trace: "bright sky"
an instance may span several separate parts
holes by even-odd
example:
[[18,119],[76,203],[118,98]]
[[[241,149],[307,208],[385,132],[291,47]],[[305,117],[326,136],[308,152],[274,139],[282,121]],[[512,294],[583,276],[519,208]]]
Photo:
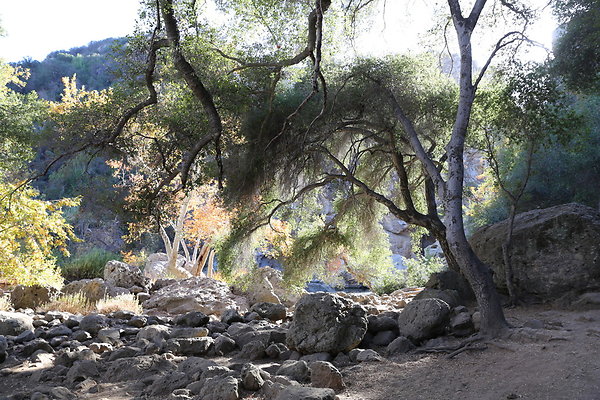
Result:
[[26,57],[43,60],[49,52],[85,45],[91,41],[99,40],[111,37],[120,37],[132,33],[137,15],[139,0],[0,0],[0,24],[8,34],[0,39],[0,57],[11,62],[20,60]]
[[[0,57],[8,61],[18,61],[26,57],[41,60],[50,52],[85,45],[91,41],[123,36],[132,33],[137,15],[139,0],[0,0],[0,24],[8,34],[4,37],[0,37]],[[387,0],[385,16],[381,15],[375,20],[369,32],[357,41],[358,54],[380,55],[385,52],[401,52],[409,48],[417,50],[422,48],[419,44],[426,29],[431,26],[436,0]],[[540,21],[530,30],[530,37],[550,48],[556,23],[548,9]],[[543,50],[532,51],[527,58],[542,59],[546,56]],[[546,0],[531,0],[540,5],[546,4]],[[482,61],[484,54],[475,52],[475,56]],[[489,38],[491,44],[495,37],[491,34]]]

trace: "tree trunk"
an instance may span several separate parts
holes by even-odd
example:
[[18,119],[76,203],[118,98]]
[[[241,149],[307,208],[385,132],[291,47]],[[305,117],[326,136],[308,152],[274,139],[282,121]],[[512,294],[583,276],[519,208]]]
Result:
[[509,304],[515,306],[518,302],[518,296],[514,282],[514,275],[511,257],[513,232],[514,228],[514,221],[516,213],[516,205],[512,203],[508,220],[507,232],[505,241],[502,246],[503,259],[505,268],[505,279],[509,296]]

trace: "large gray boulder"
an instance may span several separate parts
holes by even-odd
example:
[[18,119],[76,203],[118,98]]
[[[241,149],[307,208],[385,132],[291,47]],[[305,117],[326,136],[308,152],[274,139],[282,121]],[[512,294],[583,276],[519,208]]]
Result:
[[[167,277],[167,269],[168,257],[166,253],[154,253],[150,254],[146,260],[143,275],[150,279],[155,280]],[[177,270],[185,271],[185,258],[179,254],[176,264]]]
[[4,312],[0,312],[0,335],[6,335],[17,336],[23,332],[34,329],[33,324],[33,319],[28,315],[22,313]]
[[18,285],[11,291],[11,303],[15,309],[23,308],[30,308],[34,309],[39,306],[50,301],[52,298],[58,294],[58,290],[50,287],[46,287],[38,285],[28,286]]
[[[529,211],[516,216],[513,237],[513,247],[511,255],[514,272],[514,283],[521,296],[546,300],[556,299],[570,292],[580,293],[600,289],[600,214],[597,210],[575,203],[571,203],[545,209]],[[502,246],[507,230],[507,220],[485,227],[475,232],[470,241],[475,251],[481,259],[493,269],[495,285],[502,291],[506,291],[505,270],[502,253]]]
[[241,311],[246,311],[248,307],[247,300],[243,297],[234,295],[230,290],[226,283],[209,278],[203,277],[194,277],[186,279],[175,281],[153,293],[151,297],[142,304],[145,310],[155,313],[182,314],[188,313],[194,311],[199,311],[207,315],[215,315],[220,316],[228,309],[237,309]]
[[444,333],[445,328],[449,322],[451,309],[448,304],[442,300],[437,298],[426,298],[428,299],[414,300],[409,303],[399,315],[398,320],[399,335],[407,338],[416,343],[422,342],[424,340],[435,337]]
[[324,352],[336,353],[349,351],[360,343],[367,330],[367,320],[365,308],[340,296],[327,293],[315,293],[303,296],[296,305],[294,317],[287,334],[287,343],[289,347],[305,354]]
[[139,268],[117,260],[112,260],[107,262],[104,268],[104,280],[107,285],[126,288],[128,289],[134,286],[143,287],[145,286],[145,280],[143,274]]

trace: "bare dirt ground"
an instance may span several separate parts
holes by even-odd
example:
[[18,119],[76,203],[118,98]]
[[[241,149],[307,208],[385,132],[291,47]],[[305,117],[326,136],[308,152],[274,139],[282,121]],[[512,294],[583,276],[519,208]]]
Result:
[[[339,400],[398,400],[402,399],[419,400],[455,399],[464,400],[538,399],[559,400],[600,400],[600,310],[578,311],[557,310],[542,306],[505,310],[509,322],[516,327],[521,327],[528,321],[535,319],[544,324],[542,329],[514,329],[510,337],[488,343],[485,350],[464,352],[451,359],[447,359],[445,354],[408,354],[377,362],[369,362],[355,365],[341,369],[348,389],[339,394]],[[101,383],[99,393],[76,392],[77,398],[114,400],[132,399],[139,396],[147,384],[141,380],[117,383]],[[22,390],[30,393],[48,383],[36,382],[34,370],[0,377],[0,400]],[[245,392],[243,399],[262,399],[261,394]],[[227,365],[233,361],[224,358],[216,361]]]
[[544,329],[517,331],[510,338],[489,343],[486,350],[464,352],[449,360],[444,354],[406,355],[379,363],[365,363],[346,369],[344,375],[349,388],[338,396],[343,400],[425,399],[498,400],[503,399],[600,400],[600,310],[579,312],[555,310],[545,307],[505,309],[509,321],[513,326],[520,327],[528,320],[537,319],[544,323]]

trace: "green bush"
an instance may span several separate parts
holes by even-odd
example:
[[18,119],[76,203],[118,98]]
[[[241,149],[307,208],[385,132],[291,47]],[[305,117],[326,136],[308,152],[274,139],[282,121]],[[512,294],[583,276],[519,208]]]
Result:
[[89,279],[103,277],[103,271],[106,263],[111,260],[121,260],[121,256],[115,253],[99,248],[92,248],[91,250],[83,254],[65,260],[61,268],[63,276],[68,280]]
[[406,285],[410,287],[417,287],[424,286],[429,279],[431,274],[447,269],[447,265],[444,258],[436,256],[427,257],[422,255],[418,255],[414,258],[405,258],[404,262],[407,267]]

